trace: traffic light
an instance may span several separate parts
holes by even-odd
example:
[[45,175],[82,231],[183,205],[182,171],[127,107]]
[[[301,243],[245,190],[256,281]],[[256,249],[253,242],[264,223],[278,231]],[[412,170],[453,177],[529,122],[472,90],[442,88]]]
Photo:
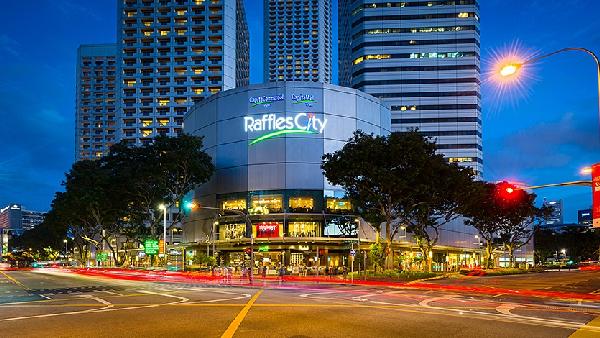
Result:
[[510,202],[518,200],[522,195],[522,190],[515,185],[505,181],[503,181],[496,184],[496,193],[498,198],[502,201],[506,202]]

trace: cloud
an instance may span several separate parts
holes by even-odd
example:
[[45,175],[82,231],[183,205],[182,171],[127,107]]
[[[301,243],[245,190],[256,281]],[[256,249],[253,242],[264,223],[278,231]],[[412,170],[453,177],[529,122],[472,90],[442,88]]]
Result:
[[494,175],[504,176],[519,173],[526,176],[538,176],[553,170],[556,176],[564,172],[566,167],[575,166],[586,158],[593,160],[591,155],[600,153],[600,147],[598,127],[598,122],[596,116],[582,116],[571,113],[564,113],[559,120],[536,124],[532,127],[518,130],[500,139],[490,140],[485,144],[486,150],[486,165],[492,169]]

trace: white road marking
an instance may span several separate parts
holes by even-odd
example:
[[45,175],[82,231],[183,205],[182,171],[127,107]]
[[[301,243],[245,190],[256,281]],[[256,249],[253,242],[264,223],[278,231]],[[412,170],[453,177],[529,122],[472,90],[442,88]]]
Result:
[[510,311],[518,307],[522,307],[520,305],[513,303],[503,303],[496,307],[496,311],[502,314],[507,315],[512,315],[512,313]]

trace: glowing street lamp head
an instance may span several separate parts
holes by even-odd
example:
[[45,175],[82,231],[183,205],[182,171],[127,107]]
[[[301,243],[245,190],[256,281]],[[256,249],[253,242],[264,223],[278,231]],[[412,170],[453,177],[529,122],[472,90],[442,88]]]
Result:
[[521,66],[521,64],[515,63],[510,63],[501,67],[499,72],[502,77],[506,77],[516,75],[519,70]]
[[165,205],[161,203],[161,205],[160,203],[158,207],[159,209],[160,210],[164,210],[165,209]]
[[592,172],[592,168],[590,167],[585,167],[581,169],[580,172],[581,175],[590,175]]

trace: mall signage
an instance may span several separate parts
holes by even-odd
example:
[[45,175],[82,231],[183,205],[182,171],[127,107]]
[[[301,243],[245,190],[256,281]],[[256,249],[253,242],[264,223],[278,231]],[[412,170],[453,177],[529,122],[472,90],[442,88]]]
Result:
[[303,104],[308,107],[311,107],[314,102],[315,104],[314,96],[309,94],[293,94],[292,93],[291,98],[293,104]]
[[282,94],[278,94],[276,95],[268,96],[264,96],[250,97],[249,100],[251,107],[261,106],[265,107],[269,107],[273,102],[282,101],[284,100],[284,95]]
[[[284,94],[276,94],[274,95],[265,95],[250,97],[248,100],[251,108],[252,107],[262,106],[266,108],[271,106],[272,103],[285,100]],[[303,104],[308,107],[311,107],[313,103],[317,103],[313,95],[309,94],[291,94],[289,98],[291,99],[292,104]]]
[[593,205],[592,209],[593,225],[594,228],[600,228],[600,163],[597,163],[592,166],[592,201]]
[[253,132],[264,132],[264,134],[250,142],[250,146],[262,141],[287,134],[322,134],[327,124],[327,119],[318,117],[313,113],[298,113],[292,116],[279,116],[276,114],[264,114],[258,117],[248,116],[244,117],[244,130],[246,133]]

